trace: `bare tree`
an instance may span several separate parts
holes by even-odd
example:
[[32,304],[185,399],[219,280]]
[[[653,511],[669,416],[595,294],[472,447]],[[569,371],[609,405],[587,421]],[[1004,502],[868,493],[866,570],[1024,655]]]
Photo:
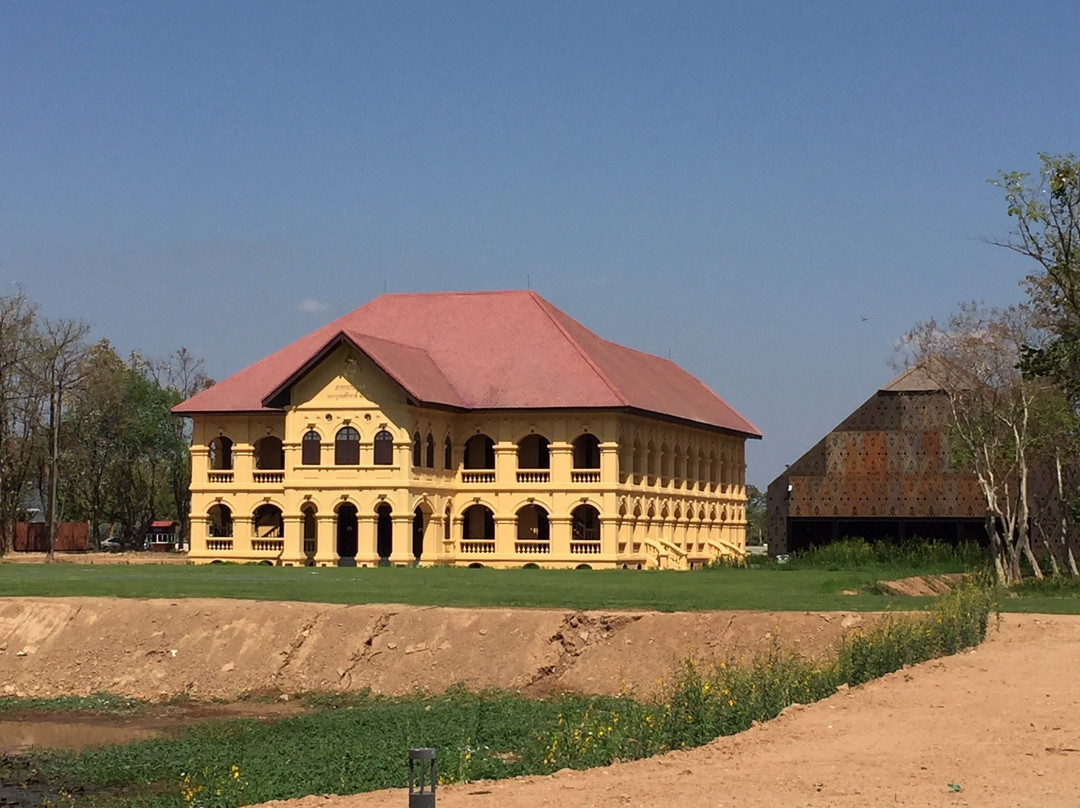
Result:
[[[191,442],[191,422],[187,419],[174,415],[175,439],[171,444],[173,448],[169,455],[167,474],[178,519],[181,524],[181,535],[187,536],[189,527],[191,463],[188,449]],[[158,364],[159,384],[176,394],[178,403],[212,386],[213,380],[205,374],[203,360],[192,355],[183,345],[166,360]]]
[[61,422],[65,404],[65,397],[79,386],[86,371],[84,359],[87,349],[84,339],[89,331],[88,323],[62,319],[45,321],[40,331],[38,345],[38,365],[47,403],[45,412],[49,441],[47,469],[47,485],[44,492],[47,536],[47,554],[51,560],[54,551],[57,526],[57,497],[61,448],[60,442]]
[[41,420],[42,389],[34,377],[32,363],[37,328],[36,305],[21,292],[11,296],[0,297],[0,555],[12,550],[14,524],[28,486],[32,479],[40,445],[37,439]]
[[986,525],[1000,581],[1011,584],[1022,578],[1021,559],[1026,559],[1036,577],[1042,577],[1041,567],[1031,548],[1031,476],[1034,467],[1052,462],[1055,444],[1069,424],[1067,404],[1056,387],[1044,379],[1025,377],[1019,370],[1020,353],[1027,346],[1037,346],[1045,339],[1045,333],[1035,326],[1032,312],[1022,305],[1000,310],[967,303],[942,323],[933,320],[917,325],[905,339],[909,363],[919,364],[947,395],[952,418],[951,433],[954,460],[973,471],[987,504]]

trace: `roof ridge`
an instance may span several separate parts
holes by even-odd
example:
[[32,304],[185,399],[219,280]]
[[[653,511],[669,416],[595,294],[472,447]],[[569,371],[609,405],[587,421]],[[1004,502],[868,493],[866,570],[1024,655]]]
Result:
[[588,364],[607,387],[624,406],[629,406],[629,401],[607,376],[599,366],[570,334],[566,329],[552,314],[547,307],[555,307],[532,290],[527,290],[528,294],[584,361]]
[[521,289],[480,289],[478,290],[455,290],[408,292],[385,292],[377,297],[439,297],[452,295],[471,296],[494,295],[520,295],[529,294],[531,290]]

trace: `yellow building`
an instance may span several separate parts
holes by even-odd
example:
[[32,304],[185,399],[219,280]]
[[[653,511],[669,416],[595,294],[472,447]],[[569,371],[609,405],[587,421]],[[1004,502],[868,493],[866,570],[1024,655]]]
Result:
[[190,559],[197,561],[260,561],[284,565],[439,564],[469,566],[688,568],[745,552],[744,442],[761,434],[701,382],[666,360],[604,341],[531,291],[383,295],[178,405],[173,412],[193,419]]

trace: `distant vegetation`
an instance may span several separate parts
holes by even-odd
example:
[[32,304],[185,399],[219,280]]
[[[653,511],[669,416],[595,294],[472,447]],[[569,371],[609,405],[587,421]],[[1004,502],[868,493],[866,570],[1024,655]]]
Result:
[[101,546],[103,524],[127,544],[140,544],[151,519],[174,519],[186,522],[190,499],[189,430],[183,419],[173,416],[169,408],[212,383],[202,372],[202,362],[182,348],[161,362],[134,353],[121,359],[106,340],[87,344],[88,325],[80,321],[42,318],[35,303],[21,293],[0,297],[0,555],[12,551],[14,523],[36,515],[28,509],[40,507],[51,543],[53,525],[65,521],[89,521],[93,548]]
[[[792,569],[815,569],[850,570],[880,567],[903,571],[917,570],[922,574],[957,572],[974,572],[991,567],[992,560],[988,549],[974,542],[966,542],[958,544],[938,541],[870,542],[860,538],[849,538],[790,554],[786,564]],[[767,565],[776,561],[758,559],[755,563]]]

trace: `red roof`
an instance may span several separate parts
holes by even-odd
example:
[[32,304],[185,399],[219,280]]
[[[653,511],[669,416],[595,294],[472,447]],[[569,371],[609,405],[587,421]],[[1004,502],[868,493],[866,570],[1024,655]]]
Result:
[[268,401],[290,386],[332,348],[344,340],[373,360],[418,403],[462,409],[531,409],[578,408],[633,409],[759,437],[760,432],[705,385],[672,362],[603,340],[532,291],[502,291],[383,295],[272,354],[173,408],[176,414],[277,411]]

